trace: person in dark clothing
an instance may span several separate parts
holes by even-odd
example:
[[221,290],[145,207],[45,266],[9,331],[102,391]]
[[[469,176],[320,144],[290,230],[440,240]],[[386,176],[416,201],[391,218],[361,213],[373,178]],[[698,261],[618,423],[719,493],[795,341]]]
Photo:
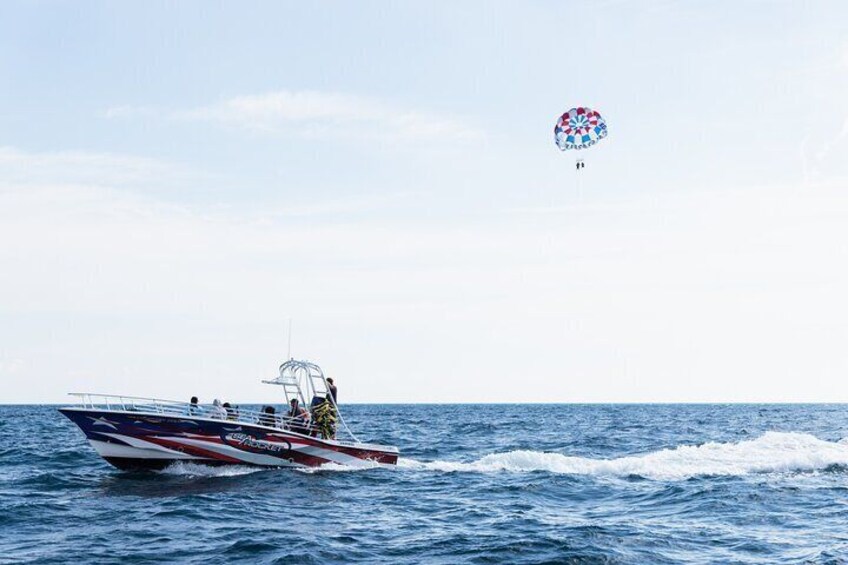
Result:
[[308,426],[309,412],[299,405],[298,399],[292,398],[290,404],[290,410],[288,415],[289,429],[297,433],[308,434]]
[[326,381],[327,381],[330,394],[332,397],[333,404],[337,404],[337,388],[334,384],[333,378],[327,378]]
[[198,399],[196,396],[192,396],[190,402],[188,410],[188,415],[192,416],[200,414],[200,409],[198,405]]
[[257,423],[261,425],[272,427],[276,427],[276,418],[275,414],[276,412],[274,406],[265,406],[261,414],[260,415]]
[[314,414],[315,409],[325,401],[325,399],[318,395],[314,395],[311,402],[309,410],[310,414],[310,426],[309,431],[311,436],[317,436],[318,431],[315,425],[315,421]]
[[238,416],[237,410],[231,406],[229,402],[224,402],[223,407],[226,411],[227,415],[226,419],[233,421],[237,420]]

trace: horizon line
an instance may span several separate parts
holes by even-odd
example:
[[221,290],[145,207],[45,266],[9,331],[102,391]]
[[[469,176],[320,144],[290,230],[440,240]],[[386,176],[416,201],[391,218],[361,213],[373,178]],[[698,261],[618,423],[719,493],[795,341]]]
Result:
[[[515,405],[543,405],[582,406],[665,406],[682,405],[709,406],[732,405],[753,405],[758,406],[781,405],[848,405],[848,400],[844,401],[618,401],[608,402],[600,401],[578,402],[549,402],[545,401],[503,402],[498,401],[490,402],[354,402],[340,403],[340,406],[451,406],[473,405],[477,406],[494,405],[504,406]],[[47,402],[0,402],[0,407],[9,406],[77,406],[81,403]],[[247,401],[237,403],[236,406],[245,405],[263,405],[286,404],[286,401],[274,402],[258,402]],[[200,406],[213,405],[210,403],[201,403]]]

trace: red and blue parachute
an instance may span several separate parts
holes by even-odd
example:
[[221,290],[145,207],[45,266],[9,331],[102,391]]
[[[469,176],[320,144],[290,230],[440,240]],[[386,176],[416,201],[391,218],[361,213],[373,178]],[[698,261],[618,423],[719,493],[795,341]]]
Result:
[[607,128],[605,120],[598,112],[586,107],[577,107],[569,110],[558,119],[554,129],[556,145],[563,151],[574,149],[579,150],[591,147],[607,136]]

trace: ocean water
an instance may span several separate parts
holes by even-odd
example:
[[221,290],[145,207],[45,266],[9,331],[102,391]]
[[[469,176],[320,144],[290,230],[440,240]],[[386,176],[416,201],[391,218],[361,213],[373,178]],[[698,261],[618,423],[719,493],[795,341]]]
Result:
[[215,468],[183,463],[160,472],[120,473],[99,458],[74,426],[50,406],[0,406],[0,563],[162,563],[544,563],[847,563],[848,555],[848,406],[830,405],[359,405],[342,407],[352,428],[365,440],[397,445],[403,453],[398,468],[293,470],[240,467]]

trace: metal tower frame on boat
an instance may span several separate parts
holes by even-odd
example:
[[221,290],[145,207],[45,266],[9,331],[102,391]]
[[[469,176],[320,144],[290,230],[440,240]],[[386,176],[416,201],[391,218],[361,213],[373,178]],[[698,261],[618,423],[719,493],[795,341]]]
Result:
[[286,399],[286,404],[289,405],[292,399],[297,399],[301,407],[309,409],[314,398],[329,399],[335,410],[338,419],[337,434],[347,436],[356,442],[360,441],[349,429],[334,398],[330,393],[330,389],[323,372],[319,366],[308,361],[296,360],[292,358],[279,366],[279,375],[274,379],[261,381],[264,383],[282,386]]

